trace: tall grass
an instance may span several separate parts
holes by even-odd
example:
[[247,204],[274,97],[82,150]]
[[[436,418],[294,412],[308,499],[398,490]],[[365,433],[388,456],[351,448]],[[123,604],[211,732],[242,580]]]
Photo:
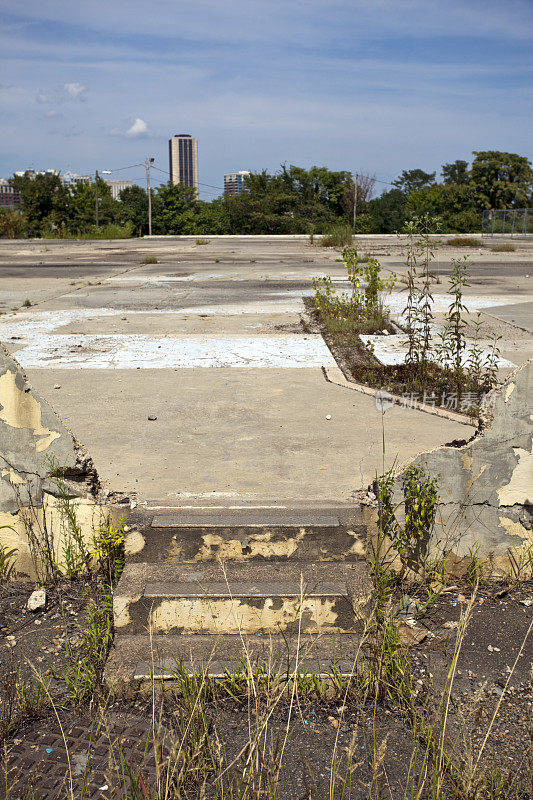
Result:
[[339,223],[331,228],[327,233],[323,234],[320,240],[320,245],[323,247],[337,247],[339,248],[351,246],[353,239],[353,229],[348,223]]

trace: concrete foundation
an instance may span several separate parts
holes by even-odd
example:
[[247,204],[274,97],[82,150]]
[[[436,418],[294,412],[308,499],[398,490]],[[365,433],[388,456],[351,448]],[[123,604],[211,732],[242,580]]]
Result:
[[73,510],[80,534],[90,549],[94,531],[109,519],[109,511],[98,504],[94,497],[97,480],[92,463],[47,403],[34,392],[17,362],[0,345],[0,546],[11,553],[11,560],[18,575],[33,578],[43,576],[53,563],[61,567],[65,565],[65,552],[72,534],[66,514],[66,506]]
[[[438,478],[439,505],[433,535],[417,549],[432,557],[445,555],[448,569],[452,572],[463,572],[474,557],[484,562],[486,568],[497,574],[530,569],[533,542],[533,359],[509,375],[505,382],[491,393],[485,416],[476,434],[462,446],[446,445],[420,455],[408,463],[421,465],[429,476]],[[395,503],[402,502],[402,479],[408,464],[404,464],[397,476]]]

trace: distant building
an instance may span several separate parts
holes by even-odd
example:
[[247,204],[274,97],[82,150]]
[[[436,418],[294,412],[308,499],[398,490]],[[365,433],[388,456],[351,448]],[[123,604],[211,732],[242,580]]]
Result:
[[29,170],[23,170],[15,171],[14,174],[17,177],[27,177],[33,179],[35,179],[37,175],[49,177],[54,176],[58,174],[57,170],[53,169],[41,170],[27,169]]
[[239,195],[245,188],[245,184],[246,178],[250,176],[250,171],[244,170],[233,173],[224,174],[224,192],[226,195],[233,196]]
[[187,186],[198,189],[198,144],[197,139],[188,134],[173,135],[169,140],[169,167],[170,177],[173,184],[181,183]]
[[132,180],[105,180],[105,183],[110,187],[112,196],[114,200],[119,200],[120,192],[127,188],[133,187]]
[[3,179],[0,179],[0,208],[7,209],[19,209],[22,203],[20,192],[17,191]]
[[61,180],[64,186],[68,186],[79,182],[84,183],[90,183],[94,180],[94,176],[90,175],[81,175],[69,171],[61,176]]

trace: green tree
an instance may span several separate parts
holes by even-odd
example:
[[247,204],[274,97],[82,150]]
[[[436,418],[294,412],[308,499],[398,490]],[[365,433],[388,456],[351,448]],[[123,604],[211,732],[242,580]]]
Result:
[[471,187],[467,184],[433,184],[433,185],[410,193],[406,200],[405,210],[408,217],[420,217],[428,215],[437,220],[442,232],[472,232],[479,231],[481,226],[481,216],[475,204]]
[[176,235],[188,235],[196,233],[195,226],[195,219],[198,204],[196,189],[180,183],[176,185],[169,181],[157,188],[155,193],[156,201],[156,207],[153,211],[153,217],[165,234]]
[[228,211],[223,196],[208,202],[199,201],[196,208],[196,212],[194,224],[195,228],[195,233],[202,235],[222,235],[230,232],[230,224]]
[[[67,204],[68,217],[67,224],[70,234],[85,233],[96,223],[96,186],[94,182],[77,181],[68,187]],[[112,198],[110,186],[98,177],[98,219],[99,225],[107,225],[117,220],[119,203]]]
[[530,205],[532,199],[533,181],[533,173],[530,161],[525,157],[517,154],[497,151],[474,151],[475,158],[472,164],[471,173],[471,183],[476,203],[480,209],[501,208],[526,207]]
[[401,189],[397,188],[383,193],[380,197],[375,198],[368,203],[367,212],[363,218],[362,226],[358,222],[358,228],[362,232],[396,233],[403,229],[406,219],[406,208],[407,196]]
[[[127,222],[131,223],[135,232],[141,235],[148,233],[148,194],[143,188],[137,185],[133,185],[122,190],[119,195],[120,205],[117,211],[118,220],[123,224]],[[152,209],[152,219],[158,216]]]
[[450,185],[460,185],[467,184],[469,181],[468,162],[461,160],[456,160],[456,161],[442,165],[442,169],[441,173],[445,184]]
[[408,194],[413,191],[423,188],[432,184],[435,180],[436,172],[428,173],[418,168],[417,169],[407,170],[403,170],[402,172],[396,180],[392,182],[393,185],[401,189],[404,193]]
[[61,181],[59,175],[35,175],[27,172],[22,176],[13,176],[9,182],[21,195],[23,209],[27,224],[27,236],[38,236],[52,229],[60,229],[65,223],[68,217],[67,204],[67,192]]
[[10,239],[20,238],[23,234],[27,225],[27,221],[21,210],[7,209],[0,209],[0,237],[4,237]]

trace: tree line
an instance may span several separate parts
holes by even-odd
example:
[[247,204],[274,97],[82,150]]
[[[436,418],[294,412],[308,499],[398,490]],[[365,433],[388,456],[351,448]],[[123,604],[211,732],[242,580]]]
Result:
[[[357,233],[394,233],[400,231],[408,220],[427,213],[438,221],[443,232],[465,233],[479,231],[481,227],[481,214],[484,209],[530,207],[533,197],[533,170],[527,157],[499,151],[474,151],[472,164],[460,159],[443,165],[439,178],[421,169],[405,170],[377,197],[375,176],[357,175],[357,184],[349,171],[332,171],[324,167],[304,168],[284,165],[273,176],[264,171],[251,174],[246,180],[246,190],[234,197],[225,195],[209,202],[198,199],[196,189],[168,182],[152,190],[152,234],[202,235],[227,234],[318,234],[331,232],[337,225],[353,225],[355,204]],[[148,194],[142,187],[135,185],[122,190],[119,201],[112,198],[110,187],[99,177],[98,184],[81,181],[65,186],[58,175],[27,175],[11,177],[10,183],[23,199],[20,211],[1,210],[0,215],[0,235],[11,237],[137,236],[148,233]],[[99,227],[95,225],[96,190],[98,194]]]

